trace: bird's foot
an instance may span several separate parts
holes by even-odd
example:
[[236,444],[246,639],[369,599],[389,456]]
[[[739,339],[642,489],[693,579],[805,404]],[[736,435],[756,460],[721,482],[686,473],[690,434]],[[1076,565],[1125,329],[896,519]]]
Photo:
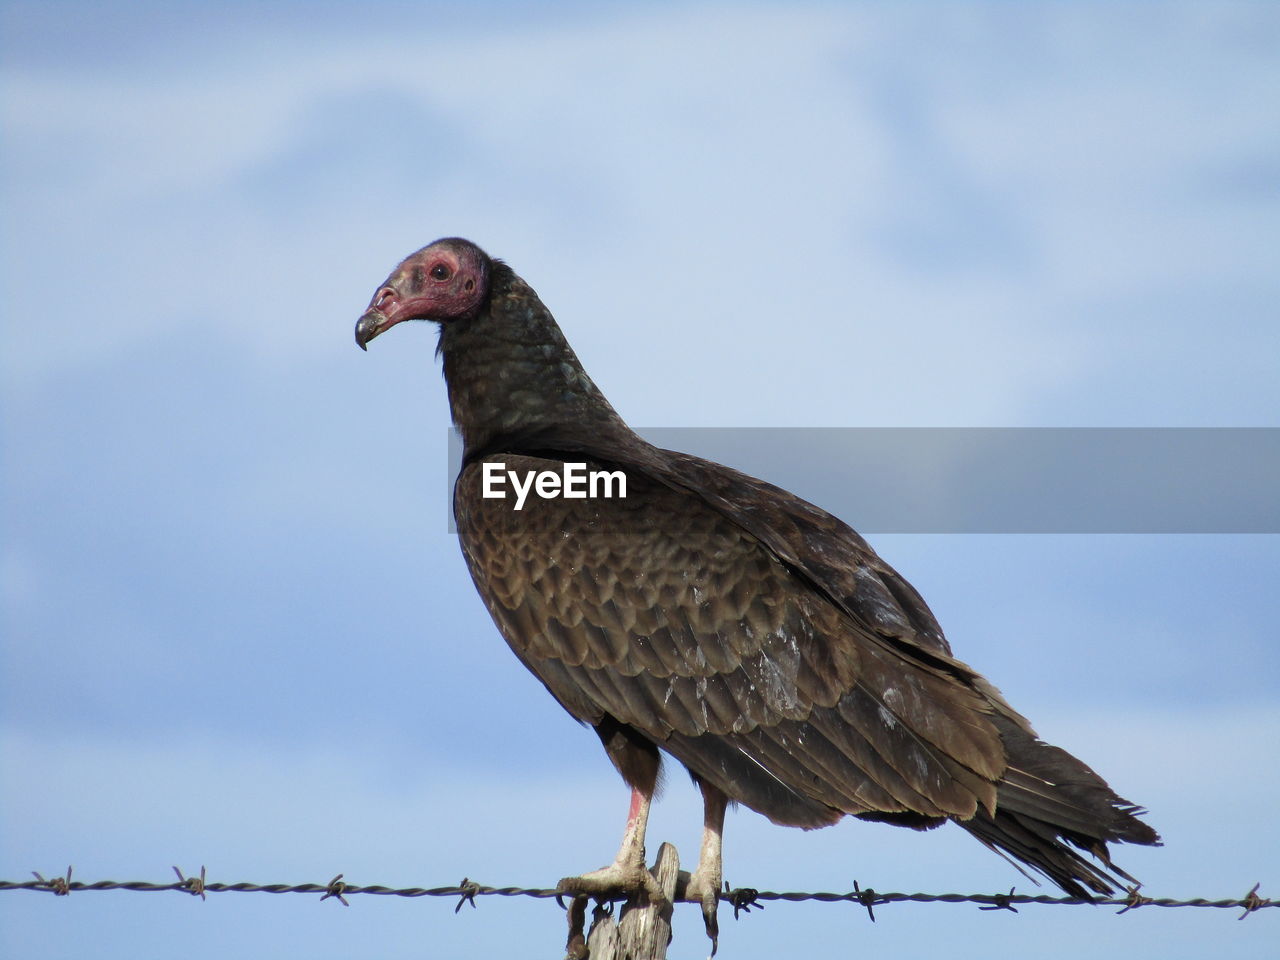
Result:
[[719,870],[710,869],[707,864],[700,864],[683,887],[681,899],[687,902],[700,903],[706,932],[712,943],[711,957],[715,955],[718,945],[718,916],[717,911],[722,883]]
[[666,899],[655,878],[642,861],[632,862],[616,862],[606,867],[578,876],[562,878],[557,885],[557,894],[587,895],[605,898],[621,894],[630,895],[641,891],[645,892],[651,902],[658,903]]

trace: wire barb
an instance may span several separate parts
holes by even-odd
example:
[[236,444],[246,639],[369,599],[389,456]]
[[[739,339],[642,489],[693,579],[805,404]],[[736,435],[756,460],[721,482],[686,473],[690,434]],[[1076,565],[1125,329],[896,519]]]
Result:
[[186,888],[193,896],[198,895],[203,901],[207,900],[205,891],[206,875],[206,868],[202,864],[199,876],[185,877],[180,869],[175,865],[173,869],[178,878],[180,886]]
[[764,909],[764,905],[758,901],[759,891],[752,888],[741,888],[729,889],[729,884],[725,882],[725,891],[722,897],[733,906],[735,920],[739,919],[739,913],[749,913],[752,908]]
[[1012,887],[1008,894],[996,894],[992,896],[992,903],[987,906],[980,906],[979,910],[985,911],[1006,910],[1014,913],[1018,913],[1017,909],[1012,905],[1012,898],[1014,897],[1016,888]]
[[32,871],[39,884],[50,890],[56,896],[67,896],[71,891],[72,866],[68,865],[65,877],[56,876],[47,881],[39,872]]
[[459,912],[464,904],[469,903],[474,910],[476,907],[475,898],[481,891],[480,885],[464,877],[458,886],[460,897],[454,911],[455,915]]
[[854,887],[853,892],[849,895],[849,899],[857,901],[865,907],[871,922],[875,922],[875,917],[873,907],[878,903],[888,902],[877,898],[879,897],[871,887],[864,891],[860,889],[858,881],[854,879]]
[[321,898],[321,902],[332,897],[336,898],[345,906],[351,906],[344,895],[349,890],[349,885],[343,882],[343,874],[341,873],[333,878],[326,887],[326,891]]
[[1260,881],[1252,887],[1241,903],[1244,909],[1240,916],[1236,919],[1242,920],[1250,914],[1264,907],[1273,905],[1271,898],[1263,898],[1259,897],[1257,892],[1260,887]]
[[1137,884],[1126,888],[1127,897],[1123,908],[1117,911],[1117,915],[1121,915],[1142,906],[1153,902],[1152,898],[1141,895],[1139,892],[1141,884]]

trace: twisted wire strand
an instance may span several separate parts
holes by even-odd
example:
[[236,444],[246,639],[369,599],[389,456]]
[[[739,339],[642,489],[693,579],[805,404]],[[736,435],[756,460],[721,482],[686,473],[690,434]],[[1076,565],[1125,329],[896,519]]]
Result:
[[[174,866],[178,882],[121,881],[103,880],[90,882],[72,881],[70,867],[66,875],[46,879],[36,872],[32,881],[0,881],[0,891],[29,890],[64,896],[74,892],[121,890],[133,892],[179,892],[203,897],[209,893],[322,894],[321,899],[335,898],[347,906],[347,895],[394,896],[408,898],[431,897],[459,897],[456,912],[479,896],[522,897],[562,900],[567,896],[551,888],[491,887],[464,878],[459,884],[428,888],[348,884],[339,873],[328,884],[310,883],[299,884],[235,882],[225,883],[206,881],[203,866],[199,876],[186,877]],[[1015,904],[1118,906],[1123,914],[1143,906],[1242,909],[1240,919],[1262,909],[1280,907],[1280,902],[1258,896],[1258,883],[1243,897],[1224,899],[1148,897],[1131,887],[1124,896],[1089,900],[1064,896],[1018,894],[1013,889],[1006,893],[989,894],[880,892],[862,888],[855,882],[853,892],[777,892],[747,888],[725,889],[720,900],[733,906],[735,914],[764,906],[765,902],[847,902],[864,906],[874,921],[873,907],[891,903],[971,903],[980,905],[980,909],[1016,911]]]

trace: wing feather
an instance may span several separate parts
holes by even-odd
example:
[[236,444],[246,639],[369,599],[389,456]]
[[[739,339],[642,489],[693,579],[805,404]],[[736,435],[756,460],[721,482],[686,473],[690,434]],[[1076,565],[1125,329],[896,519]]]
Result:
[[[927,607],[906,612],[868,547],[856,572],[836,585],[848,594],[840,602],[789,558],[705,498],[632,472],[627,503],[530,499],[518,515],[503,501],[484,501],[477,493],[479,470],[472,464],[458,478],[458,525],[470,568],[506,640],[572,714],[593,723],[604,713],[640,731],[733,797],[751,805],[757,794],[776,798],[777,809],[756,808],[783,823],[792,814],[812,822],[814,801],[841,813],[915,813],[924,817],[971,816],[980,803],[989,805],[1005,761],[999,735],[989,718],[990,702],[965,681],[970,672],[937,643],[911,634],[918,624],[928,627]],[[507,470],[556,469],[556,460],[500,454]],[[743,781],[762,770],[788,789],[760,789]],[[723,738],[741,757],[705,746],[711,737]],[[737,771],[731,776],[701,758],[710,755]],[[801,515],[802,526],[822,519]]]

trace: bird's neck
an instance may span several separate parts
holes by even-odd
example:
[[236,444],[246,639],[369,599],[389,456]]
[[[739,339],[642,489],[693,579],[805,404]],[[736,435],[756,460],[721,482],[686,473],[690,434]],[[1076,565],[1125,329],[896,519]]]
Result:
[[576,440],[585,444],[633,435],[585,371],[555,321],[536,293],[505,264],[493,263],[488,303],[474,318],[442,324],[439,344],[453,420],[462,435],[466,456],[530,438],[551,437],[572,449]]

